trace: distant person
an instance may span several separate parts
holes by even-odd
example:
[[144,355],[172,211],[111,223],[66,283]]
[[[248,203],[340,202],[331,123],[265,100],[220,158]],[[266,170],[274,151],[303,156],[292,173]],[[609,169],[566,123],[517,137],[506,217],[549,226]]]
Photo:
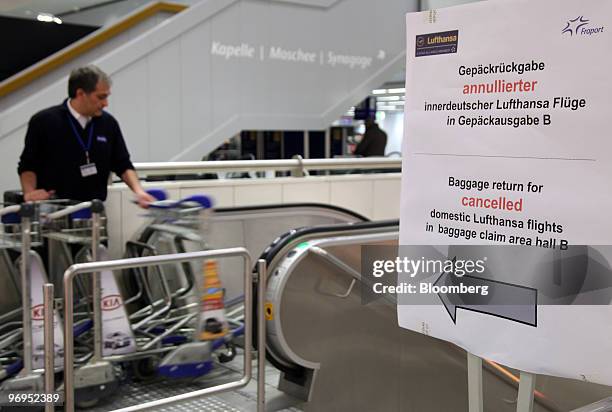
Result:
[[356,147],[354,153],[356,155],[360,155],[364,157],[375,156],[384,156],[387,139],[387,135],[371,117],[365,120],[365,127],[366,129],[362,139]]
[[25,201],[47,200],[54,195],[61,198],[85,201],[95,199],[106,200],[108,180],[111,171],[121,178],[135,194],[139,206],[144,207],[156,200],[143,190],[132,163],[118,123],[113,116],[103,110],[107,106],[110,93],[111,81],[107,74],[94,65],[73,69],[68,80],[68,97],[59,105],[50,107],[37,113],[30,119],[25,139],[25,145],[18,164],[18,171]]

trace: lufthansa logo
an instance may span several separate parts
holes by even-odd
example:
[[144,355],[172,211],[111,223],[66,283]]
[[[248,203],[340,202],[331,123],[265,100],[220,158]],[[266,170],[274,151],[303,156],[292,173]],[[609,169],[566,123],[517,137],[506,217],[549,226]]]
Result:
[[457,53],[458,47],[458,40],[459,30],[451,30],[451,31],[417,34],[415,41],[415,56],[418,57],[452,53]]

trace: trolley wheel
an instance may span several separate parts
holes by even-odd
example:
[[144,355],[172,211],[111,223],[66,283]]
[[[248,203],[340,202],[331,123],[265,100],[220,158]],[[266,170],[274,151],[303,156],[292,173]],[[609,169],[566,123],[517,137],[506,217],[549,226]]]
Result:
[[225,363],[229,362],[235,358],[236,354],[236,348],[234,343],[232,342],[227,342],[225,345],[227,351],[226,353],[222,352],[221,351],[218,355],[218,359],[220,363]]
[[150,357],[150,358],[139,359],[133,362],[133,373],[135,378],[142,381],[148,381],[153,379],[157,377],[158,373],[158,359]]
[[76,388],[74,393],[75,405],[81,408],[89,408],[103,402],[118,391],[120,386],[118,380],[113,380],[102,384],[97,384]]
[[90,398],[92,399],[83,400],[79,400],[75,401],[75,405],[79,408],[81,409],[85,409],[90,408],[96,405],[100,400],[100,398]]

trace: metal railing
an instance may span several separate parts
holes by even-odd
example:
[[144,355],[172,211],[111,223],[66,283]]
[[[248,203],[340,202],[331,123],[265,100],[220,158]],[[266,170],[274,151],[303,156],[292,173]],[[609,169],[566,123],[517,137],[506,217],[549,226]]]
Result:
[[[46,394],[52,394],[55,392],[54,371],[55,366],[54,329],[54,285],[50,283],[46,283],[41,287],[43,288],[44,310],[44,389]],[[54,412],[54,405],[51,401],[45,404],[45,412]]]
[[25,375],[31,375],[33,366],[32,357],[32,324],[31,313],[28,309],[31,298],[30,254],[31,240],[31,226],[34,215],[34,205],[30,203],[24,203],[20,208],[22,236],[21,243],[21,263],[20,267],[21,281],[21,293],[23,309],[22,315],[23,329],[23,348],[24,366],[23,370]]
[[[160,264],[177,263],[215,258],[244,257],[244,304],[245,310],[244,319],[244,372],[240,379],[238,380],[199,390],[117,410],[122,412],[146,410],[168,404],[244,387],[251,380],[252,368],[252,287],[253,280],[251,258],[246,248],[233,248],[165,255],[143,257],[77,264],[70,266],[64,274],[64,294],[65,298],[64,313],[64,334],[65,346],[64,369],[65,412],[75,412],[75,402],[74,387],[75,383],[74,370],[74,344],[72,332],[73,328],[73,281],[76,275],[111,270],[134,268]],[[258,322],[258,328],[266,327],[264,322]],[[259,337],[264,336],[260,328]],[[264,299],[264,295],[260,295],[259,300]]]
[[257,412],[265,412],[265,376],[266,354],[266,329],[265,306],[266,285],[267,277],[267,263],[265,259],[259,259],[257,263],[258,303],[257,301],[258,321],[258,345],[257,350],[258,360],[257,365],[258,369],[257,394]]
[[251,160],[217,161],[169,162],[157,162],[135,163],[134,165],[140,176],[147,176],[173,174],[179,174],[227,172],[267,171],[271,170],[278,171],[290,171],[295,176],[302,176],[311,170],[346,170],[355,169],[368,170],[377,169],[382,170],[401,169],[401,158],[368,157],[366,158],[342,158],[320,159],[305,159],[299,158],[279,160]]

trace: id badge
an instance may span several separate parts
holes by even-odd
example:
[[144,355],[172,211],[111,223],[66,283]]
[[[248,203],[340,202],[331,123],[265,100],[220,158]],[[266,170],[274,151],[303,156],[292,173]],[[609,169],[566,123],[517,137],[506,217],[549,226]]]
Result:
[[95,163],[90,163],[80,166],[80,169],[82,177],[86,177],[94,175],[98,174],[97,173],[97,171]]

